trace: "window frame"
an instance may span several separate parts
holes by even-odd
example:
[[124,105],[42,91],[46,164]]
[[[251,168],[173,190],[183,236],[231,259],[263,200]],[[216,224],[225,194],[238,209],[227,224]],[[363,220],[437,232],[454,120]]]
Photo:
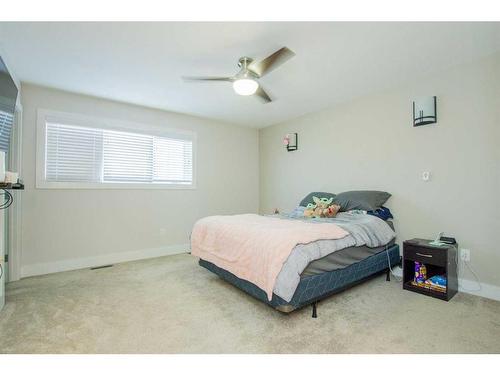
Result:
[[[105,118],[87,116],[79,114],[61,112],[44,109],[37,109],[36,136],[36,189],[120,189],[160,189],[189,190],[196,189],[196,175],[197,136],[196,132],[172,128],[165,128],[155,125],[147,125],[143,123],[137,123]],[[102,129],[142,134],[152,136],[188,139],[192,141],[192,184],[128,182],[102,182],[96,183],[88,182],[58,182],[48,181],[45,179],[46,155],[46,138],[47,122],[59,122],[63,124]]]

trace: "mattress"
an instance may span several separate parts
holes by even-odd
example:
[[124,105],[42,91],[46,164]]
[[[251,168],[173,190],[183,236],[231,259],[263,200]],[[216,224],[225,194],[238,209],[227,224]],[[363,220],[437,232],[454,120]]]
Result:
[[[339,213],[335,218],[321,219],[316,219],[292,218],[292,220],[301,220],[309,222],[322,222],[335,223],[350,234],[338,240],[320,240],[295,246],[285,262],[276,280],[274,287],[274,293],[287,301],[290,301],[301,279],[301,275],[311,262],[318,260],[343,249],[355,246],[355,247],[366,246],[374,248],[387,245],[395,237],[395,233],[388,223],[376,217],[371,215],[352,213]],[[344,263],[345,266],[351,263]],[[283,219],[288,219],[287,215]]]
[[342,249],[328,255],[324,257],[311,262],[301,274],[301,278],[312,275],[315,275],[347,267],[350,265],[358,262],[373,255],[377,254],[394,245],[396,239],[392,239],[387,245],[377,247],[359,246],[355,246]]
[[[379,247],[357,246],[353,246],[342,249],[314,261],[310,263],[302,273],[301,277],[319,274],[325,272],[332,271],[338,269],[344,268],[352,264],[360,261],[372,255],[379,253],[389,247],[393,246],[395,242],[395,237],[389,243]],[[393,222],[389,220],[385,222],[394,230]]]

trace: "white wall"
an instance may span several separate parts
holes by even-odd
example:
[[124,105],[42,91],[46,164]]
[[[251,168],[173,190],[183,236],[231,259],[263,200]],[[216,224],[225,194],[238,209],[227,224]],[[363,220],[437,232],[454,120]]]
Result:
[[[258,131],[190,116],[145,108],[31,85],[23,84],[23,175],[26,189],[23,193],[22,276],[44,273],[121,261],[188,250],[189,237],[192,226],[197,219],[207,215],[258,212]],[[145,124],[158,127],[187,129],[197,132],[197,188],[193,190],[60,190],[35,188],[36,109],[41,108]]]
[[[470,65],[459,67],[419,81],[409,86],[367,97],[260,130],[260,172],[261,212],[270,212],[275,206],[288,211],[298,204],[302,197],[312,191],[337,192],[360,189],[380,189],[394,194],[387,203],[393,213],[399,241],[415,237],[434,238],[440,230],[456,237],[461,247],[471,249],[471,264],[485,284],[500,287],[500,248],[498,244],[500,223],[500,54]],[[412,98],[422,95],[437,95],[438,124],[413,128],[411,124],[412,116]],[[287,153],[282,144],[283,135],[290,132],[299,132],[299,151]],[[421,181],[421,172],[427,170],[432,172],[431,182]],[[463,277],[471,280],[471,274],[466,272]]]

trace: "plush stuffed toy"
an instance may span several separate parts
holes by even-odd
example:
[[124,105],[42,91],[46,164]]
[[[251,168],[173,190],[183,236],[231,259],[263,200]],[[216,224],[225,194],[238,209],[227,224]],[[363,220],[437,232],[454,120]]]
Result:
[[339,210],[340,210],[341,206],[336,204],[331,204],[333,205],[328,206],[324,212],[324,216],[327,217],[335,217]]
[[309,203],[304,211],[304,217],[314,217],[314,213],[316,208],[316,204],[310,203]]
[[335,217],[340,208],[340,206],[336,204],[332,204],[334,198],[320,198],[313,196],[314,203],[309,203],[304,211],[304,216],[307,217],[319,218],[326,217]]

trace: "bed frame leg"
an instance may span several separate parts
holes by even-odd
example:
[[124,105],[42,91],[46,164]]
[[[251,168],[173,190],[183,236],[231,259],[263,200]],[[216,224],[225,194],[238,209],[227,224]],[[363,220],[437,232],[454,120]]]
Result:
[[314,302],[312,304],[312,318],[317,318],[317,304],[318,303]]
[[390,269],[388,268],[386,272],[386,281],[390,281],[391,280],[390,277]]

